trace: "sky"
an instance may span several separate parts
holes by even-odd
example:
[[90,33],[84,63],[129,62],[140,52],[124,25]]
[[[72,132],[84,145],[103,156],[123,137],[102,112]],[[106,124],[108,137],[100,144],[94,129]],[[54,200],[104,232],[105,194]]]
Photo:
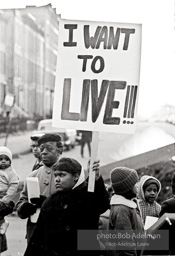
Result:
[[175,49],[174,14],[175,10],[174,5],[174,0],[110,0],[106,1],[102,0],[90,0],[86,1],[78,0],[52,0],[48,1],[42,0],[19,0],[11,1],[8,0],[0,2],[0,8],[23,8],[27,5],[32,5],[41,6],[51,3],[53,8],[56,8],[57,14],[60,14],[62,19],[81,20],[115,22],[137,23],[142,24],[142,44],[141,63],[139,88],[138,107],[137,112],[138,116],[149,117],[164,104],[168,104],[175,105],[175,74],[174,70],[175,64]]

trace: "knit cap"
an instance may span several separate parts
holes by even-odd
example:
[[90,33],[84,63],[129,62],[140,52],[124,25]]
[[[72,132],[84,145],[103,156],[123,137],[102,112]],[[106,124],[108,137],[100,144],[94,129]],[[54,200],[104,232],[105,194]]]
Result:
[[0,149],[0,155],[6,155],[10,160],[12,164],[12,153],[9,148],[5,147],[6,146],[1,146]]
[[125,167],[115,167],[111,172],[111,178],[112,186],[116,194],[122,195],[123,194],[133,189],[134,185],[139,181],[139,178],[137,173],[136,170]]
[[146,181],[143,186],[143,190],[145,191],[146,187],[147,187],[151,184],[155,184],[157,186],[157,190],[161,189],[160,188],[160,185],[158,181],[156,179],[152,178],[151,178],[147,180]]

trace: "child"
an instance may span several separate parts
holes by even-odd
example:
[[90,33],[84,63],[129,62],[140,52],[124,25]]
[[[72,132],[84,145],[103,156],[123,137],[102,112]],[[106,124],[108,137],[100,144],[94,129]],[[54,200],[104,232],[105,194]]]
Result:
[[[64,157],[54,164],[53,167],[57,191],[47,198],[41,207],[41,211],[33,234],[29,242],[24,256],[53,255],[94,255],[91,251],[84,251],[78,250],[78,230],[98,230],[98,223],[100,214],[106,211],[109,206],[108,194],[105,188],[103,180],[99,172],[99,162],[94,162],[92,169],[95,173],[95,188],[94,192],[88,192],[87,187],[88,186],[83,169],[79,162],[74,159]],[[91,237],[89,235],[87,240],[84,240],[85,244],[90,244]],[[96,240],[93,241],[95,246],[100,247],[96,236]],[[95,254],[98,255],[96,251]]]
[[38,144],[38,140],[40,137],[41,136],[33,135],[29,138],[31,138],[31,146],[32,152],[36,159],[35,163],[32,169],[32,171],[39,169],[43,164],[42,162],[40,149]]
[[[133,169],[128,168],[124,167],[117,167],[111,171],[111,178],[112,186],[115,194],[111,197],[111,208],[109,222],[109,228],[113,230],[119,231],[124,230],[126,231],[131,230],[143,231],[143,224],[140,216],[137,210],[137,205],[132,199],[136,197],[137,190],[136,185],[139,179],[137,172]],[[139,255],[139,251],[134,247],[130,246],[130,248],[126,248],[126,251],[116,247],[115,256],[120,255],[124,256],[127,255]],[[134,243],[134,240],[131,235],[131,238],[128,238],[127,241],[128,242]]]
[[6,234],[5,233],[9,224],[7,220],[4,219],[5,214],[2,214],[2,212],[5,207],[9,207],[14,204],[12,201],[16,194],[18,187],[19,182],[19,178],[16,172],[13,168],[11,164],[12,164],[12,154],[9,148],[1,146],[0,149],[0,235]]
[[146,175],[145,175],[141,177],[139,187],[139,191],[138,195],[139,199],[138,200],[141,211],[143,222],[145,225],[146,216],[160,217],[159,216],[159,215],[161,208],[160,203],[159,205],[156,201],[157,197],[161,190],[161,184],[159,180],[152,176]]

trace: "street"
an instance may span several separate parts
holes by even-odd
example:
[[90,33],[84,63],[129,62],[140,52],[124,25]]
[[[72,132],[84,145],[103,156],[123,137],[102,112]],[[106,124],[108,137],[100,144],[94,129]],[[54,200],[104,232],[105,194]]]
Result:
[[[148,123],[139,123],[137,129],[136,134],[131,135],[104,133],[99,133],[98,157],[102,166],[107,164],[113,162],[157,148],[163,146],[174,143],[175,135],[175,126],[167,123],[156,123],[152,124]],[[26,220],[21,220],[15,215],[13,216],[7,216],[6,218],[10,224],[7,232],[8,250],[1,255],[5,256],[21,256],[26,248],[25,232],[26,226]],[[23,155],[19,155],[19,158],[14,158],[13,165],[20,177],[20,180],[24,180],[30,172],[34,163],[35,159],[32,153]],[[85,146],[85,156],[83,159],[80,154],[80,147],[78,144],[74,149],[64,152],[61,157],[69,157],[76,158],[83,166],[85,170],[86,168],[89,157],[88,154],[87,146]],[[16,138],[17,141],[20,138]],[[28,147],[30,145],[25,145]]]
[[[158,123],[140,122],[137,126],[136,133],[132,135],[130,134],[101,133],[99,133],[98,152],[98,158],[100,161],[101,166],[114,162],[136,155],[161,147],[165,146],[169,144],[174,143],[175,135],[175,126],[171,124],[167,123]],[[21,180],[24,180],[31,170],[35,160],[34,156],[30,152],[30,154],[21,155],[13,160],[13,164],[20,177]],[[76,159],[83,165],[84,169],[86,169],[89,158],[87,147],[85,144],[85,151],[84,158],[81,157],[80,152],[80,145],[78,145],[69,151],[64,151],[60,157],[71,157]],[[29,148],[30,145],[25,145],[25,148]],[[10,141],[9,142],[9,146],[11,146]],[[16,137],[16,142],[18,139]],[[30,144],[30,139],[28,143]]]

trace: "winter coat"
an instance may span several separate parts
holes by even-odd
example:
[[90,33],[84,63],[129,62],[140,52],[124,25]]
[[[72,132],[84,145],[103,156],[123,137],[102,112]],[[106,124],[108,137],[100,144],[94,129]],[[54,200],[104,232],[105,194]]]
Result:
[[[71,255],[69,256],[86,255],[98,255],[99,251],[83,251],[77,250],[77,230],[98,230],[99,215],[109,208],[108,194],[106,190],[101,176],[95,183],[95,192],[88,192],[87,187],[88,185],[86,181],[80,184],[73,189],[66,192],[62,192],[58,191],[51,195],[43,204],[35,230],[26,250],[24,256],[54,256],[58,255],[62,256]],[[84,242],[90,244],[91,237],[89,235]],[[93,240],[95,244],[96,248],[100,248],[97,239]]]
[[[143,224],[140,216],[137,211],[137,206],[135,202],[131,200],[129,200],[124,197],[123,196],[114,194],[111,199],[111,208],[109,222],[109,229],[119,231],[125,230],[127,231],[129,230],[134,231],[143,231]],[[140,251],[138,251],[134,248],[131,250],[113,250],[113,255],[118,256],[132,256],[130,255],[135,256],[140,255]],[[134,243],[134,239],[133,241],[132,237],[130,241],[128,237],[127,242],[129,242]]]
[[[39,181],[40,189],[40,194],[45,196],[47,197],[49,196],[56,191],[56,189],[54,181],[54,173],[52,169],[44,165],[39,168],[39,169],[32,171],[29,175],[29,177],[38,177]],[[28,202],[27,183],[25,180],[23,189],[20,195],[19,201],[18,201],[16,206],[17,210],[17,212],[20,218],[24,219],[25,217],[23,216],[21,208],[24,203]],[[29,242],[29,240],[30,238],[36,225],[36,224],[31,222],[30,219],[31,218],[28,218],[27,225],[27,232],[26,237]]]
[[168,199],[162,203],[161,208],[161,210],[159,216],[161,216],[165,213],[175,213],[175,197],[171,197],[173,198]]
[[14,199],[15,196],[17,192],[19,184],[19,177],[16,172],[14,168],[11,166],[10,166],[4,170],[0,170],[0,199],[3,203],[7,204]]
[[161,184],[159,180],[152,176],[146,175],[145,175],[141,177],[139,184],[138,199],[139,197],[138,202],[141,210],[142,220],[143,218],[143,223],[145,223],[146,217],[147,216],[159,217],[159,215],[161,208],[160,204],[159,204],[155,201],[152,203],[151,204],[146,201],[145,198],[143,187],[146,181],[150,179],[153,179],[157,181],[159,185],[159,187],[157,195],[160,193],[161,189]]
[[[171,197],[173,198],[168,199],[162,203],[161,207],[160,216],[160,217],[165,213],[175,213],[175,197]],[[170,250],[169,255],[175,255],[175,246],[174,242],[175,232],[175,221],[173,221],[173,225],[169,226],[168,225],[169,231],[169,239],[170,237],[169,241],[170,245],[169,244]]]

